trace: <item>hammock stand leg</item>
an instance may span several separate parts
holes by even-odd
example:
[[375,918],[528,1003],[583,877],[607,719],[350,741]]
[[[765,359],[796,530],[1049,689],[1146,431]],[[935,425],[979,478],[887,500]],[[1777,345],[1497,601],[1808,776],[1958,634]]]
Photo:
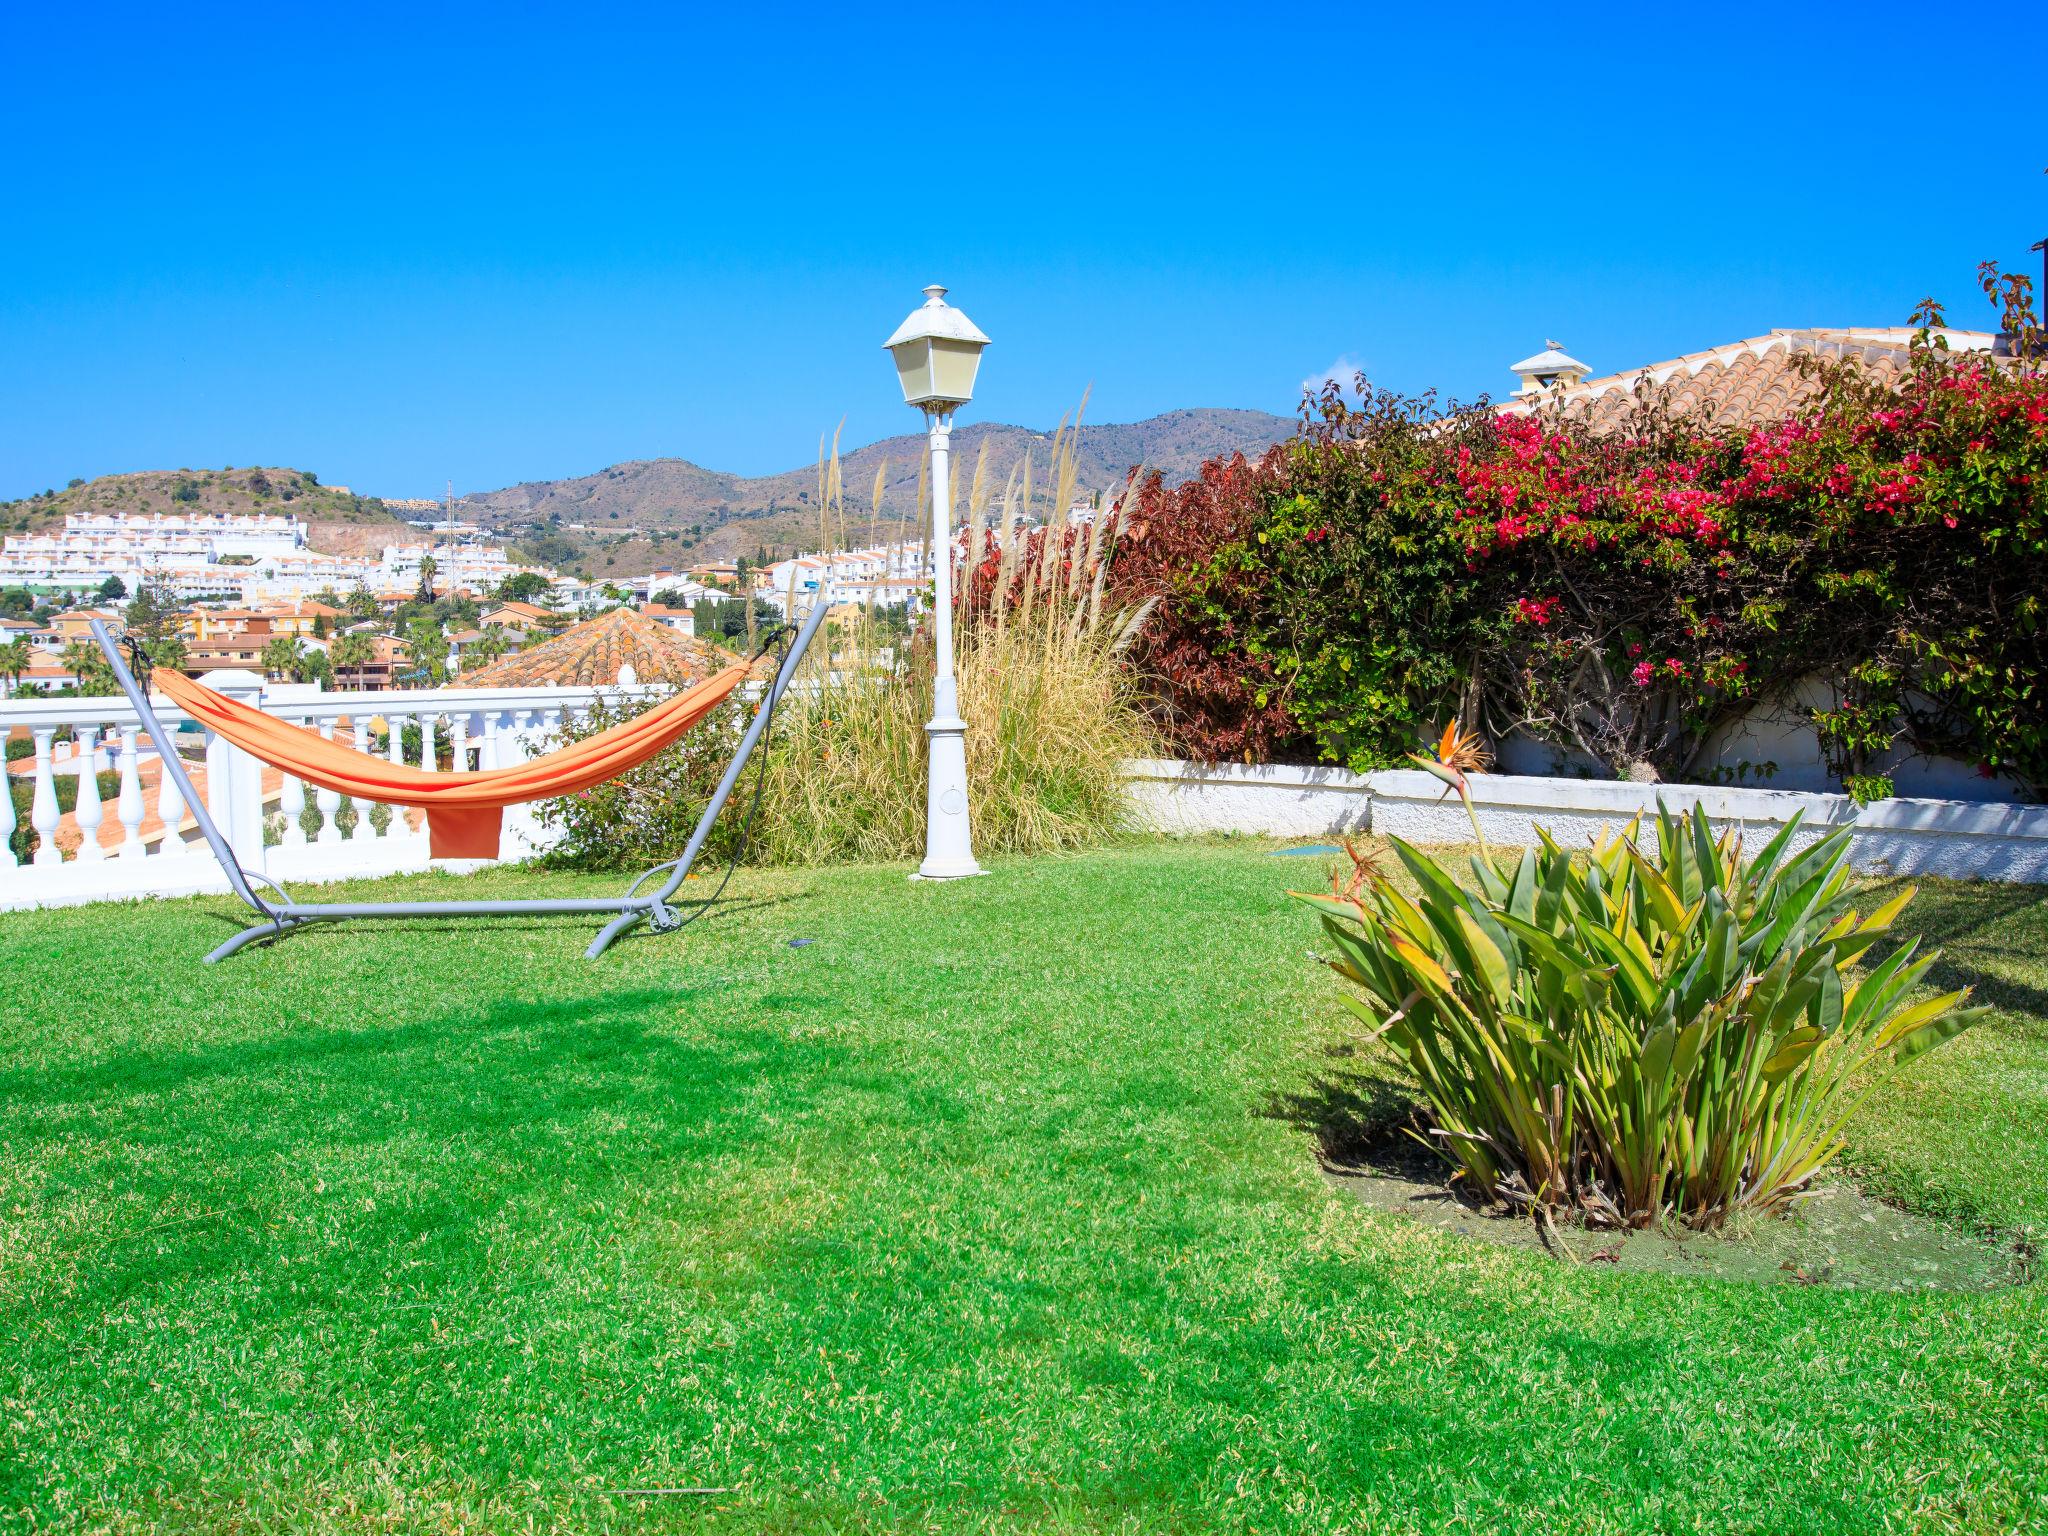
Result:
[[[595,960],[623,933],[645,920],[662,932],[678,925],[668,902],[685,878],[766,727],[774,703],[780,699],[825,616],[827,604],[821,598],[815,602],[719,782],[680,859],[647,872],[621,897],[606,899],[312,903],[259,896],[188,779],[170,733],[154,711],[102,620],[91,621],[93,635],[162,761],[164,773],[172,775],[233,892],[262,919],[223,943],[205,957],[207,963],[219,962],[252,943],[281,937],[298,928],[331,921],[482,916],[611,915],[585,953]],[[659,891],[642,896],[639,887],[666,866],[670,875]]]
[[279,918],[272,921],[256,924],[231,937],[204,957],[204,963],[213,964],[225,959],[251,943],[282,936],[293,928],[301,925],[298,921]]
[[725,769],[680,858],[668,866],[668,877],[657,892],[645,898],[636,894],[640,886],[664,867],[659,865],[643,874],[629,890],[626,899],[630,904],[598,933],[586,951],[586,958],[596,960],[618,938],[642,921],[650,921],[658,934],[681,925],[668,904],[685,880],[764,732],[774,710],[825,615],[827,605],[821,593],[777,671],[770,690],[753,715],[739,745]]

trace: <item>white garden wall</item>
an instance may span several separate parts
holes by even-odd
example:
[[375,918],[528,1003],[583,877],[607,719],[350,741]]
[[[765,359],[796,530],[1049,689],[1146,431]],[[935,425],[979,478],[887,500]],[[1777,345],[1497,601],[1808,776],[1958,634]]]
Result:
[[[1488,841],[1504,846],[1532,846],[1538,824],[1564,845],[1590,841],[1603,826],[1618,827],[1637,814],[1653,815],[1660,797],[1676,811],[1701,803],[1717,826],[1735,824],[1754,831],[1752,847],[1798,812],[1804,812],[1801,837],[1810,840],[1844,824],[1853,827],[1852,861],[1868,872],[2048,883],[2048,807],[1900,798],[1861,807],[1844,795],[1491,774],[1472,777],[1474,804]],[[1418,771],[1385,771],[1360,775],[1333,768],[1204,766],[1172,761],[1147,760],[1128,764],[1129,789],[1141,822],[1152,829],[1177,834],[1229,832],[1295,838],[1369,831],[1423,843],[1470,842],[1472,830],[1461,805],[1434,776]]]

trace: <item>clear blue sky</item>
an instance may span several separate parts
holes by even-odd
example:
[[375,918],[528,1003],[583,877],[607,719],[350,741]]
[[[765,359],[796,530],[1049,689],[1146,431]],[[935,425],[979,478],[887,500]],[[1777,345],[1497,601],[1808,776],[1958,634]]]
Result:
[[482,489],[666,453],[750,474],[800,465],[842,415],[853,443],[910,427],[879,342],[936,280],[993,336],[976,415],[1048,426],[1092,383],[1091,420],[1128,420],[1182,405],[1294,408],[1302,381],[1343,358],[1390,385],[1470,396],[1513,386],[1504,366],[1554,335],[1601,371],[1793,324],[1900,323],[1923,293],[1944,298],[1961,324],[1986,323],[1972,274],[1983,257],[2020,265],[2048,227],[2048,141],[2024,65],[2002,57],[1996,32],[1928,24],[1923,7],[1779,5],[1696,14],[1665,7],[1456,7],[1386,20],[1359,6],[986,7],[675,7],[12,5],[0,25],[0,497],[128,469],[288,463],[388,496]]

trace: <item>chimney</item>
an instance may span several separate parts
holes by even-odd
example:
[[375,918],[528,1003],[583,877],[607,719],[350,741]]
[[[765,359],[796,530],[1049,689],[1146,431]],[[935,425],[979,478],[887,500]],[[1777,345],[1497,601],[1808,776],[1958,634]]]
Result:
[[1564,388],[1583,382],[1590,372],[1587,365],[1568,355],[1559,342],[1547,339],[1543,351],[1512,365],[1512,370],[1522,382],[1514,392],[1517,397],[1533,396],[1554,388]]

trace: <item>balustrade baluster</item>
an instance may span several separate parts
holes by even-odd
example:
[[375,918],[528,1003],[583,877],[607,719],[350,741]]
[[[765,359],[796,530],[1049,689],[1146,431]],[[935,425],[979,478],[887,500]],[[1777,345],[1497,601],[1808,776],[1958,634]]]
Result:
[[97,741],[99,726],[80,725],[75,728],[82,749],[75,755],[78,771],[74,818],[82,834],[76,858],[81,862],[98,862],[105,856],[98,839],[98,832],[105,818],[97,778]]
[[[405,762],[402,739],[403,723],[391,707],[385,706],[384,715],[387,726],[387,758],[393,764],[402,766]],[[388,841],[404,840],[412,834],[405,807],[397,804],[387,806],[389,814],[385,836]]]
[[4,765],[0,765],[0,868],[15,868],[19,861],[12,847],[12,839],[18,823],[14,806],[13,785],[12,777],[4,772]]
[[[356,800],[351,797],[351,803],[356,815],[356,823],[350,841],[375,840],[378,835],[371,819],[372,802]],[[369,750],[368,714],[359,703],[352,707],[351,720],[354,750],[367,754]]]
[[[321,820],[316,836],[317,844],[334,845],[343,841],[340,820],[341,796],[338,791],[316,786],[315,801]],[[334,715],[319,718],[317,729],[327,740],[334,740],[338,731],[338,720]]]
[[279,805],[283,823],[280,841],[282,846],[297,846],[305,844],[307,840],[302,824],[302,818],[306,804],[304,784],[296,776],[285,772],[282,776]]
[[54,727],[33,730],[35,749],[35,785],[31,808],[31,825],[39,836],[32,862],[38,866],[57,865],[63,860],[53,837],[59,818],[58,804],[55,788],[55,766],[52,753]]
[[124,860],[144,857],[147,851],[140,832],[145,813],[137,756],[139,725],[125,725],[120,728],[120,787],[116,814],[125,831],[118,853]]
[[182,856],[189,851],[180,830],[187,807],[172,770],[172,761],[169,757],[160,759],[158,803],[158,816],[165,829],[160,846],[160,856]]

